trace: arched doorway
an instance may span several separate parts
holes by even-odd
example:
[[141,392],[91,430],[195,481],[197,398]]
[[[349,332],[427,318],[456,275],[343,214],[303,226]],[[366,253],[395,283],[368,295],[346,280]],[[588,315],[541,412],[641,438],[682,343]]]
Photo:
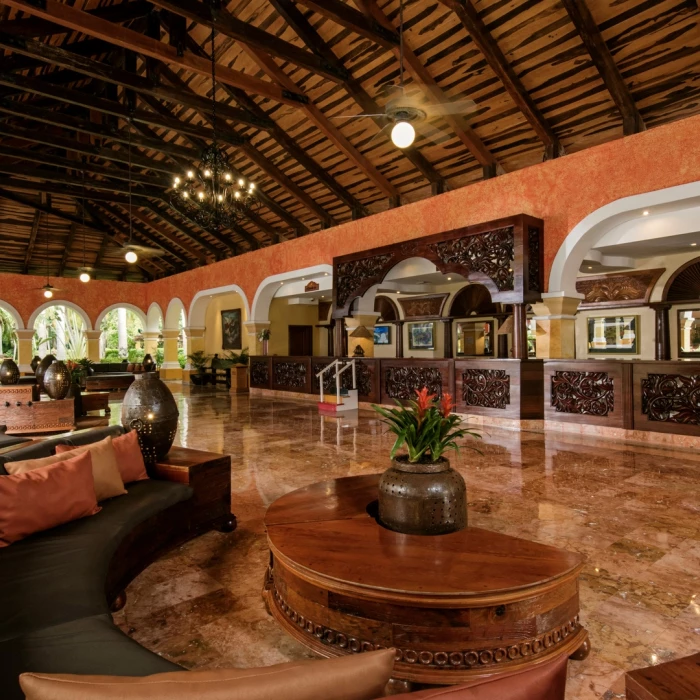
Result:
[[43,357],[48,354],[53,354],[59,360],[77,360],[87,357],[87,342],[86,333],[90,328],[88,316],[83,310],[69,302],[56,301],[45,305],[33,313],[30,319],[31,326],[35,332],[33,340],[33,353]]
[[125,360],[132,363],[142,363],[145,354],[143,333],[146,326],[146,315],[137,307],[127,304],[114,304],[101,312],[96,321],[96,329],[100,330],[99,349],[100,360],[106,362],[119,362]]

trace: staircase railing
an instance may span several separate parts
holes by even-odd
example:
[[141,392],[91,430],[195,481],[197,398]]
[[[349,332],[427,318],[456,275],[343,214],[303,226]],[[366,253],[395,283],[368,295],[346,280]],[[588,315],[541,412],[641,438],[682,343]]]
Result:
[[356,360],[352,359],[348,361],[336,359],[315,375],[319,378],[320,392],[320,400],[323,404],[325,395],[323,378],[325,373],[332,368],[335,368],[335,378],[337,402],[340,405],[341,385],[341,375],[350,368],[352,369],[352,389],[356,390]]

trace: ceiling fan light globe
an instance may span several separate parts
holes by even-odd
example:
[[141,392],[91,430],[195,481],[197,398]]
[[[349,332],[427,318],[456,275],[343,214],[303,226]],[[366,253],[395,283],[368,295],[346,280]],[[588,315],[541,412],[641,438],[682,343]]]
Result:
[[89,282],[91,278],[88,272],[82,272],[79,277],[80,281],[84,283],[85,283]]
[[393,127],[391,133],[391,139],[395,146],[399,148],[407,148],[412,145],[415,139],[415,129],[409,122],[399,121]]
[[44,297],[48,299],[52,298],[53,296],[53,291],[50,289],[45,289],[43,292]]
[[125,256],[125,260],[129,263],[133,263],[137,262],[138,258],[137,254],[134,251],[130,250],[126,252]]

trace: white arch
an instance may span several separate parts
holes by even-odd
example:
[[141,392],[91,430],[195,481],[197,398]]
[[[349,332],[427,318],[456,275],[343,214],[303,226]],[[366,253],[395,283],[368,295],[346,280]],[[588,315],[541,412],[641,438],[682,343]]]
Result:
[[105,308],[98,316],[95,323],[95,327],[98,331],[101,328],[101,324],[107,314],[111,311],[120,308],[125,308],[133,312],[139,319],[142,323],[142,329],[146,331],[146,316],[140,308],[130,303],[115,303]]
[[22,318],[16,308],[7,302],[0,300],[0,308],[7,312],[14,320],[18,330],[24,329],[24,323]]
[[185,317],[185,326],[187,322],[187,314],[185,310],[184,304],[180,298],[175,297],[169,301],[163,324],[163,329],[172,330],[179,330],[179,322],[181,312]]
[[31,315],[26,328],[33,329],[37,318],[42,311],[53,306],[63,306],[74,310],[82,318],[85,325],[85,330],[92,330],[93,328],[88,314],[80,307],[76,304],[67,300],[57,299],[53,299],[50,301],[46,302],[38,307]]
[[281,282],[300,281],[302,277],[324,276],[327,273],[329,277],[332,277],[333,269],[331,264],[321,264],[310,267],[270,276],[264,279],[260,284],[257,290],[253,301],[251,314],[249,316],[250,321],[265,323],[269,321],[269,310],[271,302]]
[[250,310],[247,298],[242,288],[236,284],[230,284],[219,287],[203,290],[197,293],[192,300],[189,309],[189,327],[194,328],[205,328],[205,323],[206,311],[211,297],[229,293],[236,293],[240,295],[244,303],[245,315],[246,320],[250,318]]
[[146,325],[144,330],[148,332],[156,332],[160,331],[159,322],[161,326],[164,322],[164,316],[160,305],[156,302],[152,302],[149,307],[146,317]]
[[654,208],[654,213],[658,213],[700,205],[700,181],[691,183],[618,199],[594,211],[578,223],[569,233],[557,252],[550,272],[548,292],[545,296],[557,296],[580,297],[576,290],[576,279],[585,255],[613,228],[640,216],[643,210]]

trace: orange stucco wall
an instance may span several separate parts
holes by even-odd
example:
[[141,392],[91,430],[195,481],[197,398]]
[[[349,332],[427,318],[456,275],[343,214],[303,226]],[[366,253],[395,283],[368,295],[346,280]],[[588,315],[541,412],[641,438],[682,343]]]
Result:
[[[525,212],[545,221],[545,280],[558,249],[570,230],[587,215],[604,205],[624,197],[700,180],[700,116],[679,121],[558,159],[482,182],[366,218],[144,285],[121,283],[94,282],[86,286],[69,280],[60,280],[66,298],[84,307],[93,320],[102,308],[116,301],[128,301],[144,309],[155,300],[164,311],[173,297],[180,297],[187,309],[197,291],[236,283],[243,289],[251,305],[259,284],[268,276],[332,261],[336,256]],[[26,316],[43,301],[39,292],[27,292],[28,288],[42,285],[38,278],[0,275],[0,298],[16,306]]]

